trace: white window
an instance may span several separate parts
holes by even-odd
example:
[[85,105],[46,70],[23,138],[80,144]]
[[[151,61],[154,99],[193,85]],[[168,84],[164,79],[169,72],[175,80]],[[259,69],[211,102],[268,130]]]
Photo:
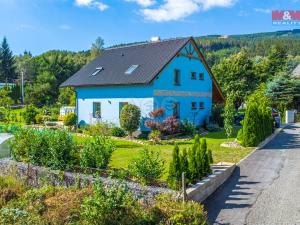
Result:
[[97,119],[101,118],[101,102],[93,102],[93,117],[95,118],[99,118]]
[[139,66],[140,65],[131,65],[133,66],[129,67],[125,73],[125,74],[129,74],[128,75],[133,73]]
[[90,75],[95,76],[104,69],[102,68],[104,67],[97,67],[95,71]]

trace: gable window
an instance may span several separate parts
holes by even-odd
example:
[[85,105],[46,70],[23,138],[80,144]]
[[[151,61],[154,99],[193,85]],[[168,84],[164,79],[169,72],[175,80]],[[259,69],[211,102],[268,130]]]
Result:
[[124,106],[128,104],[128,102],[119,102],[119,119],[121,116],[121,112]]
[[93,102],[93,118],[101,118],[101,102]]
[[174,71],[174,85],[179,86],[180,84],[180,70],[176,69]]
[[199,105],[199,109],[204,109],[204,102],[200,102]]
[[125,73],[126,74],[128,75],[133,73],[139,66],[140,65],[133,65],[129,67]]
[[178,119],[180,118],[180,107],[179,102],[175,102],[174,104],[173,102],[173,116]]
[[191,104],[191,108],[192,110],[196,110],[197,108],[197,103],[196,102],[192,102]]
[[191,72],[191,78],[192,80],[196,80],[196,72]]
[[204,73],[199,73],[199,80],[204,80]]

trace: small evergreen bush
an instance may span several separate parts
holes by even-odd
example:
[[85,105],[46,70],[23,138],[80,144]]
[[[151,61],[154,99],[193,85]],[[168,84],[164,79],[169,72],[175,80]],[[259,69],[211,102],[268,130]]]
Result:
[[178,189],[181,187],[181,183],[182,173],[185,172],[188,184],[193,183],[199,180],[208,175],[211,171],[210,164],[213,162],[211,150],[207,150],[207,146],[206,139],[201,140],[197,134],[194,139],[194,143],[192,147],[187,152],[185,148],[180,154],[180,150],[177,144],[174,148],[172,158],[169,169],[169,175],[167,181],[169,187],[173,189]]
[[146,184],[150,184],[157,180],[162,176],[165,169],[164,165],[165,161],[161,159],[160,152],[154,150],[144,149],[142,150],[141,150],[137,158],[133,159],[129,166],[129,170],[133,176],[137,177],[142,183]]

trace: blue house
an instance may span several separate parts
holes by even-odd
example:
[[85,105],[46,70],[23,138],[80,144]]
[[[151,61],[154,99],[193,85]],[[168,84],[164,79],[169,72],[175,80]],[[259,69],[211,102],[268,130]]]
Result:
[[[179,38],[181,39],[159,40],[145,43],[122,47],[107,49],[102,54],[71,77],[60,86],[63,87],[75,87],[76,93],[76,108],[79,123],[93,124],[99,121],[113,123],[119,126],[120,120],[120,113],[123,106],[127,104],[133,104],[138,106],[141,110],[143,121],[150,117],[148,113],[156,109],[165,108],[165,118],[174,116],[182,120],[186,119],[198,125],[211,116],[212,106],[213,102],[224,103],[224,96],[202,54],[198,48],[193,38]],[[144,123],[141,120],[141,130],[145,130]]]

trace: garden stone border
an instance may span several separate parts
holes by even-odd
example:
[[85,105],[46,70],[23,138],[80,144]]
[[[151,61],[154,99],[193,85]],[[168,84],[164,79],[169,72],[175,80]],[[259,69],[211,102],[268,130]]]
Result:
[[[15,175],[25,180],[28,185],[35,187],[39,187],[46,179],[48,184],[49,183],[55,186],[62,186],[66,187],[75,186],[82,188],[88,185],[93,183],[99,179],[102,181],[105,188],[108,188],[120,180],[110,178],[100,177],[95,177],[92,175],[88,175],[80,173],[67,172],[51,170],[44,167],[35,166],[21,162],[17,162],[9,158],[4,159],[0,159],[0,175],[4,176]],[[138,183],[127,181],[121,181],[127,184],[128,188],[133,194],[137,199],[153,199],[156,195],[163,194],[169,194],[176,198],[180,198],[180,193],[166,188],[151,186],[143,186]]]

